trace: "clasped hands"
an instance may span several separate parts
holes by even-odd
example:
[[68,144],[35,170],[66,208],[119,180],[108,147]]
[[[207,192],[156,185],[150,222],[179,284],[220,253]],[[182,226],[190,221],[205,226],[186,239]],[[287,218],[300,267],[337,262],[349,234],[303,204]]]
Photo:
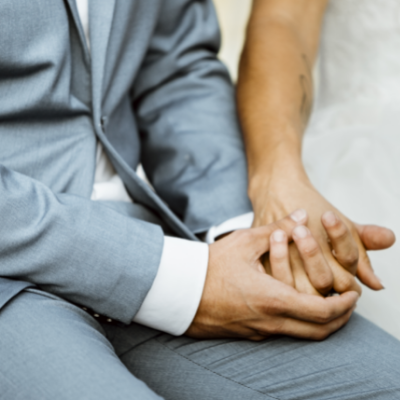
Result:
[[[360,259],[359,243],[355,240],[354,235],[341,216],[331,210],[322,215],[321,222],[326,234],[326,245],[335,262],[329,259],[307,226],[308,216],[307,211],[299,209],[289,216],[270,224],[234,232],[211,245],[208,271],[202,299],[196,317],[186,334],[196,338],[234,337],[255,340],[262,340],[272,335],[280,334],[314,340],[322,340],[346,324],[356,306],[361,290],[355,279],[356,273],[362,282],[374,289],[380,289],[381,285],[372,270],[367,258]],[[361,243],[367,249],[382,249],[393,245],[394,237],[392,231],[379,227],[354,225]],[[333,290],[338,296],[328,296]]]

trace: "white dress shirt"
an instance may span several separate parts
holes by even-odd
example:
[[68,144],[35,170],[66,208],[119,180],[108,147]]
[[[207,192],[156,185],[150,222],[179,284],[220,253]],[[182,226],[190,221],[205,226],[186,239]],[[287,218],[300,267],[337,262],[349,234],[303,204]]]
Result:
[[[157,274],[152,286],[134,319],[135,322],[175,335],[181,335],[187,330],[195,315],[201,299],[208,267],[208,244],[165,236],[161,260]],[[121,179],[108,159],[100,142],[97,145],[96,167],[95,178],[91,197],[93,201],[103,200],[132,202]],[[206,235],[206,241],[211,244],[216,237],[224,233],[238,229],[250,227],[252,222],[252,212],[229,220],[222,224],[211,228]],[[76,0],[77,7],[86,38],[89,49],[90,48],[89,27],[89,18],[88,0]]]

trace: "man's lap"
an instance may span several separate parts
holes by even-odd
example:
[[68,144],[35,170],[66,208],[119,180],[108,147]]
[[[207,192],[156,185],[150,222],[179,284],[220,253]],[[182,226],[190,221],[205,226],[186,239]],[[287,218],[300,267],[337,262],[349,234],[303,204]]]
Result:
[[127,351],[127,343],[120,343],[125,352],[120,355],[122,362],[153,389],[168,399],[181,400],[196,399],[227,399],[231,400],[248,399],[294,399],[298,400],[349,399],[400,399],[400,342],[356,314],[344,328],[323,342],[314,342],[284,337],[276,337],[258,343],[238,340],[218,340],[200,341],[185,337],[173,337],[167,334],[161,334]]
[[234,340],[197,341],[186,337],[174,337],[133,324],[125,328],[103,325],[107,339],[102,328],[94,319],[78,308],[51,295],[28,289],[13,300],[0,313],[0,399],[68,399],[73,398],[152,399],[158,398],[134,376],[144,381],[156,392],[168,399],[180,400],[221,399],[364,399],[400,399],[400,343],[356,314],[346,327],[325,341],[317,343],[281,337],[258,343]]

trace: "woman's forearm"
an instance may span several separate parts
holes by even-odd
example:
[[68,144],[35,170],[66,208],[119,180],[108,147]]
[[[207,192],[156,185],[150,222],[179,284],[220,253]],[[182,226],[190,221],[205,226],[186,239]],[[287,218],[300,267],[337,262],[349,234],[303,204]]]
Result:
[[[333,280],[333,289],[339,293],[351,290],[361,291],[353,276],[355,265],[363,283],[375,290],[381,289],[382,285],[373,273],[362,241],[354,224],[344,216],[315,189],[308,179],[301,161],[301,146],[302,138],[312,107],[312,77],[311,70],[317,51],[320,28],[327,0],[253,0],[253,8],[248,30],[248,34],[241,62],[238,86],[238,105],[248,154],[249,184],[249,195],[254,211],[254,219],[253,226],[263,226],[280,219],[297,209],[304,208],[308,214],[307,225],[312,235],[317,241],[332,272]],[[359,257],[350,271],[345,260],[354,256],[350,250],[341,262],[332,251],[332,242],[328,243],[326,230],[321,218],[328,210],[344,222],[358,248]],[[309,278],[315,271],[308,270],[304,273],[304,263],[300,258],[293,243],[290,248],[290,264],[296,289],[306,293],[311,293]],[[389,235],[389,243],[393,243],[393,235]],[[372,235],[375,239],[380,236],[377,232]]]
[[301,146],[302,136],[311,112],[313,92],[312,68],[317,50],[320,27],[325,7],[325,0],[255,0],[248,28],[246,44],[241,58],[238,88],[238,104],[241,121],[245,137],[246,147],[249,162],[250,194],[258,185],[258,181],[267,177],[276,172],[298,173],[302,177],[306,177],[301,160]]

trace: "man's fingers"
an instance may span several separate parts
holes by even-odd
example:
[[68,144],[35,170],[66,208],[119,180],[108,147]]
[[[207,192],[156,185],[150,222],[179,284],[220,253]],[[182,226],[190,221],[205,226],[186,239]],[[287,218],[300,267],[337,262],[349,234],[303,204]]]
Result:
[[325,339],[338,330],[344,326],[349,320],[355,308],[354,306],[353,308],[340,317],[326,324],[321,325],[293,320],[288,320],[283,326],[284,334],[289,336],[320,341]]
[[289,257],[288,238],[286,234],[283,230],[275,230],[270,237],[270,247],[269,258],[272,276],[276,279],[290,286],[294,286],[294,281],[290,265]]
[[386,249],[390,247],[395,243],[396,239],[394,232],[386,228],[373,225],[362,225],[354,223],[355,228],[356,228],[361,240],[363,244],[367,250],[381,250]]
[[310,281],[304,268],[304,265],[298,250],[295,243],[291,243],[289,246],[289,258],[293,277],[294,281],[294,286],[298,292],[302,293],[322,296],[322,294],[317,291],[312,285]]
[[263,254],[270,250],[270,235],[275,231],[279,229],[284,231],[290,240],[292,236],[292,232],[295,227],[299,225],[307,222],[308,216],[305,210],[299,209],[301,210],[297,210],[290,215],[285,218],[270,224],[263,226],[242,231],[249,235],[249,238],[257,250],[257,257],[259,257]]
[[299,320],[320,324],[326,324],[342,316],[355,307],[359,297],[358,293],[353,291],[344,293],[339,296],[335,296],[324,298],[318,296],[303,294],[301,294],[295,291],[284,298],[285,303],[282,307],[282,315],[288,317]]
[[347,270],[354,275],[356,274],[359,256],[359,250],[357,244],[348,228],[331,210],[322,215],[321,220],[331,242],[334,256],[341,265]]
[[320,293],[325,294],[329,293],[333,285],[333,277],[332,272],[328,265],[318,244],[307,227],[299,226],[293,230],[293,238],[296,244],[304,265],[306,271],[311,283]]
[[331,260],[327,260],[333,274],[334,282],[333,286],[333,290],[338,293],[342,293],[350,291],[356,291],[360,296],[362,292],[361,286],[358,283],[354,275],[347,270],[342,267],[332,255]]
[[264,330],[262,325],[255,329],[258,334],[257,338],[260,338],[263,334],[266,338],[272,334],[281,334],[293,337],[312,340],[320,341],[325,339],[333,333],[335,332],[346,324],[350,318],[355,308],[353,307],[343,315],[325,324],[318,324],[295,320],[297,319],[284,318],[280,321],[276,321],[276,330],[271,332],[271,327],[267,325]]

